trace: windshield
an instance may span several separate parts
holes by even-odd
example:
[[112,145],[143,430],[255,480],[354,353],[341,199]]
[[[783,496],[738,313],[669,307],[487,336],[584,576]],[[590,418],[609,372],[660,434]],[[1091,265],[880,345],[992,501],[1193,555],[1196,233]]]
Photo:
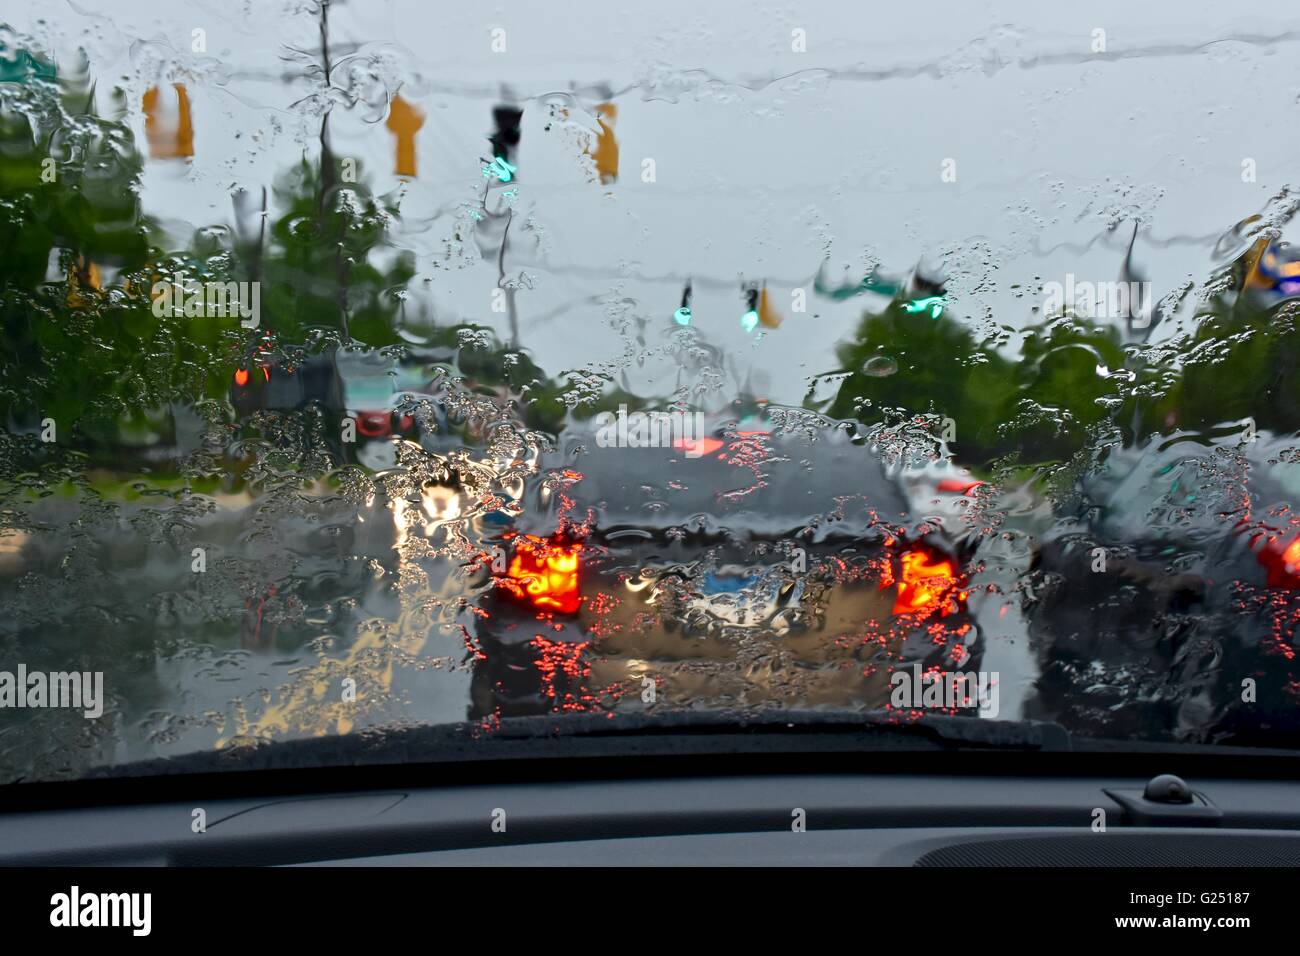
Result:
[[829,713],[1056,722],[1073,736],[1185,745],[1300,746],[1294,635],[1300,612],[1300,305],[1295,62],[1300,16],[1277,4],[1262,17],[1210,2],[1096,4],[1095,23],[1039,4],[946,5],[941,15],[846,3],[795,12],[748,2],[478,6],[348,0],[237,4],[132,0],[101,8],[18,0],[0,28],[0,782],[58,779],[154,758],[393,727],[471,725],[483,747],[510,717],[637,716],[642,729],[671,714]]

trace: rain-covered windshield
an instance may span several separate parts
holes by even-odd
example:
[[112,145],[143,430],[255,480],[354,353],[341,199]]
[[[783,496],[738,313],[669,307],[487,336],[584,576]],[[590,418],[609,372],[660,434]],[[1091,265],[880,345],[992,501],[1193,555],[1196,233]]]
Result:
[[708,3],[429,4],[412,0],[17,2],[0,20],[0,782],[80,776],[105,765],[396,726],[476,725],[486,747],[502,719],[530,716],[817,711],[1054,721],[1078,737],[1290,747],[1300,743],[1294,637],[1300,610],[1300,305],[1298,82],[1300,14],[1283,4],[1248,10],[1206,0],[1066,8],[1034,3],[904,5]]

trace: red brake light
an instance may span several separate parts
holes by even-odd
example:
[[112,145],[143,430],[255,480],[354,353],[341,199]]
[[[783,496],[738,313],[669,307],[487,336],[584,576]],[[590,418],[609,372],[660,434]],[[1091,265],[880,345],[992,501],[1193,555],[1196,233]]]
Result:
[[959,583],[957,570],[953,562],[943,557],[933,557],[924,550],[908,550],[901,555],[901,574],[893,614],[928,613],[938,610],[943,614],[948,613],[947,603],[955,598],[960,601],[966,597],[965,592],[958,591]]
[[540,609],[572,614],[578,611],[580,604],[578,572],[581,544],[555,544],[534,536],[524,535],[516,539],[515,552],[505,577],[500,582],[510,593]]

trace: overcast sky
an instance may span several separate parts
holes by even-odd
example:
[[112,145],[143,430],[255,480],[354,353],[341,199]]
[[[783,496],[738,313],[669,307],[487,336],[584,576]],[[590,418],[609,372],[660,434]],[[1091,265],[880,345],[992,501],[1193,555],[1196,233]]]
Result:
[[[523,343],[545,369],[616,368],[639,393],[665,394],[676,371],[668,360],[626,363],[627,351],[668,344],[684,280],[693,277],[695,324],[771,400],[798,404],[812,375],[835,370],[834,345],[854,327],[865,300],[836,304],[810,296],[807,314],[791,313],[791,289],[805,287],[824,260],[835,279],[859,279],[873,263],[902,276],[922,259],[946,269],[956,315],[1017,328],[1032,320],[1043,281],[1116,279],[1133,221],[1141,225],[1134,259],[1160,295],[1209,274],[1218,237],[1248,215],[1275,213],[1300,158],[1299,10],[1283,5],[1247,9],[1209,2],[1049,4],[1033,3],[727,2],[444,4],[348,0],[330,11],[336,86],[352,85],[363,97],[332,112],[334,150],[356,159],[376,192],[403,191],[395,242],[418,256],[411,311],[425,305],[441,323],[477,320],[508,334],[505,317],[489,310],[497,263],[473,248],[447,252],[454,221],[481,192],[492,106],[509,98],[524,108],[514,235],[505,271],[527,281],[519,299]],[[306,2],[15,2],[7,15],[13,27],[38,37],[67,62],[77,45],[87,48],[99,86],[123,85],[141,144],[143,90],[161,82],[185,82],[193,102],[194,163],[150,162],[145,175],[145,208],[169,224],[180,246],[194,227],[230,221],[232,188],[261,189],[305,152],[315,158],[319,119],[298,102],[315,91],[294,51],[317,57],[317,16]],[[403,187],[394,174],[394,136],[384,125],[389,94],[397,92],[427,114],[416,141],[419,175]],[[618,105],[619,180],[603,186],[582,155],[598,104],[607,98]],[[785,323],[757,338],[741,330],[741,279],[765,283]],[[207,53],[191,52],[194,29],[206,30]],[[940,177],[947,159],[955,160],[956,182]],[[641,181],[646,159],[654,160],[655,182]],[[1254,160],[1255,182],[1243,182],[1244,161]],[[504,30],[504,52],[492,50],[496,29]]]

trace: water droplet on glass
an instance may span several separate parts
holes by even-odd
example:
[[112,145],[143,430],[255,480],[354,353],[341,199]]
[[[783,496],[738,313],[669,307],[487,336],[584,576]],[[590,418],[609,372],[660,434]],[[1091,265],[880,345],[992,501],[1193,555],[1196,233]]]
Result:
[[898,365],[895,359],[886,355],[877,355],[872,357],[863,365],[862,370],[864,374],[873,377],[885,377],[895,374],[898,370]]

